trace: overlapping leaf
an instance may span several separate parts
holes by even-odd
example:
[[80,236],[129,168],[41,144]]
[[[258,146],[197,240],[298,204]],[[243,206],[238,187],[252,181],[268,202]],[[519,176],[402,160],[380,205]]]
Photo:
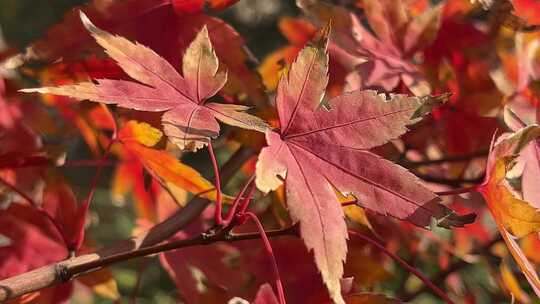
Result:
[[256,184],[261,191],[266,192],[276,189],[285,180],[288,207],[292,218],[300,223],[301,235],[308,249],[313,250],[316,263],[332,299],[337,303],[343,303],[340,290],[340,281],[347,249],[347,232],[340,205],[334,189],[355,195],[363,206],[376,212],[407,220],[417,225],[428,226],[432,218],[440,219],[440,226],[460,226],[470,221],[471,217],[461,218],[439,203],[436,195],[420,184],[416,177],[402,168],[369,152],[371,148],[381,145],[405,133],[407,125],[416,122],[412,117],[422,105],[422,99],[395,94],[389,100],[373,91],[355,91],[330,99],[326,105],[322,103],[328,79],[327,33],[302,50],[288,73],[279,83],[276,101],[281,125],[280,132],[266,131],[268,147],[262,149],[256,168]]
[[211,44],[206,27],[202,29],[186,51],[183,60],[183,77],[164,59],[148,48],[119,36],[115,36],[94,26],[86,16],[81,13],[83,23],[96,40],[130,77],[139,82],[119,80],[99,79],[95,83],[88,82],[58,87],[48,87],[23,90],[25,92],[39,92],[67,96],[83,100],[87,99],[99,102],[117,104],[122,107],[145,111],[159,112],[166,111],[162,118],[165,134],[182,149],[195,150],[202,147],[212,138],[217,137],[220,128],[216,118],[228,124],[250,129],[264,131],[266,124],[261,120],[244,112],[248,108],[238,105],[211,103],[205,104],[205,100],[214,95],[223,87],[227,79],[226,71],[219,70],[219,63]]
[[[158,130],[145,123],[138,123],[134,121],[130,121],[122,129],[119,133],[119,138],[124,144],[129,153],[132,153],[138,159],[148,172],[163,184],[170,187],[177,187],[212,200],[216,200],[216,193],[214,185],[199,174],[196,170],[182,163],[172,155],[166,151],[149,148],[146,146],[153,146],[160,140],[162,133]],[[225,196],[225,200],[230,201],[229,197]]]
[[540,296],[540,280],[535,269],[527,259],[525,255],[517,243],[515,238],[520,238],[532,233],[540,231],[540,212],[534,207],[527,202],[517,197],[505,179],[508,167],[510,166],[517,155],[529,142],[540,136],[540,126],[536,125],[532,125],[521,129],[510,135],[503,135],[490,153],[488,160],[485,180],[479,189],[484,197],[507,246],[522,271],[538,296]]
[[[522,163],[523,168],[522,179],[522,185],[521,189],[523,193],[524,200],[539,209],[540,205],[540,184],[537,179],[540,174],[540,140],[536,139],[529,144],[525,146],[519,156],[518,161]],[[509,105],[505,108],[505,122],[511,129],[517,132],[527,124],[510,107],[514,108],[525,117],[531,118],[532,122],[538,122],[537,113],[540,114],[538,111],[530,106],[526,107],[519,106],[520,102],[516,101],[513,104]]]
[[381,88],[389,92],[394,90],[401,81],[417,96],[428,95],[431,91],[429,84],[411,59],[416,52],[423,49],[433,41],[440,25],[442,6],[436,6],[415,17],[409,17],[405,1],[361,1],[368,21],[376,36],[372,35],[369,30],[365,28],[357,17],[339,8],[328,7],[324,9],[325,4],[317,1],[309,0],[299,0],[297,4],[309,14],[319,19],[334,19],[339,18],[341,24],[348,20],[348,26],[344,26],[342,34],[335,39],[336,45],[355,57],[363,59],[363,63],[358,64],[355,69],[348,77],[348,85],[351,90],[362,88]]

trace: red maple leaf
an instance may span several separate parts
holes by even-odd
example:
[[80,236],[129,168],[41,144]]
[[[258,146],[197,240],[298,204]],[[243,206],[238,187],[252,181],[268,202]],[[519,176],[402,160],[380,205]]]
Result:
[[293,220],[300,222],[301,235],[308,249],[314,251],[315,261],[332,298],[337,303],[343,303],[340,290],[340,281],[347,249],[347,231],[342,210],[334,189],[353,194],[363,206],[376,212],[407,220],[417,225],[428,226],[432,218],[440,219],[439,226],[460,226],[471,221],[471,217],[459,217],[446,207],[438,203],[438,198],[432,191],[421,185],[416,177],[404,169],[368,151],[393,139],[406,132],[406,126],[415,122],[417,111],[423,104],[421,98],[394,95],[389,100],[373,91],[354,91],[333,98],[326,103],[322,103],[328,79],[327,37],[323,34],[319,39],[305,47],[299,54],[286,77],[281,78],[278,88],[276,101],[281,127],[280,132],[266,131],[268,146],[261,151],[256,170],[256,184],[261,191],[268,192],[277,188],[285,178],[288,207]]
[[204,146],[210,138],[218,137],[220,127],[216,119],[228,124],[250,129],[262,131],[266,130],[266,124],[258,118],[244,112],[248,108],[240,105],[213,103],[205,103],[206,99],[215,95],[227,82],[227,72],[219,69],[218,59],[213,49],[206,26],[202,29],[186,51],[183,60],[183,76],[178,73],[172,65],[150,49],[119,36],[115,36],[96,27],[82,12],[81,18],[85,26],[96,40],[130,77],[139,82],[119,80],[103,79],[96,80],[97,84],[92,82],[85,82],[73,85],[21,90],[25,92],[36,92],[67,96],[82,100],[86,99],[111,104],[117,104],[121,107],[144,111],[163,112],[162,121],[166,135],[182,149],[196,150]]

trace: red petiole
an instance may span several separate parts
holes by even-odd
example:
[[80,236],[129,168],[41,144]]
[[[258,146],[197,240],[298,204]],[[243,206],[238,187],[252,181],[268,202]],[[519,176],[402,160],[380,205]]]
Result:
[[246,212],[241,214],[249,217],[253,220],[257,227],[259,231],[261,238],[263,241],[267,254],[271,260],[274,274],[275,278],[275,282],[278,293],[278,299],[280,304],[286,304],[283,286],[276,260],[270,243],[263,226],[255,214],[251,212]]
[[213,149],[212,143],[210,140],[208,143],[208,150],[209,154],[213,167],[215,180],[216,196],[216,201],[215,214],[214,216],[216,225],[220,227],[223,226],[222,209],[222,201],[221,182],[218,163]]

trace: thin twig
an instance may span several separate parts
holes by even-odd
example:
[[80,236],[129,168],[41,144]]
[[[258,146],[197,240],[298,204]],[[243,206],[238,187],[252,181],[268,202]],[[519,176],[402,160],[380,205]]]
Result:
[[423,174],[416,172],[413,173],[419,178],[425,181],[435,183],[447,185],[455,187],[459,187],[463,184],[480,184],[484,179],[484,175],[482,175],[478,177],[469,179],[465,178],[452,179],[448,178],[432,176]]
[[487,150],[483,150],[481,151],[475,152],[468,154],[464,155],[450,156],[444,158],[418,161],[411,161],[405,160],[401,162],[403,166],[410,169],[419,167],[423,166],[440,165],[438,164],[457,162],[465,162],[475,158],[479,158],[486,157],[489,151]]
[[141,285],[143,274],[146,269],[148,261],[148,259],[144,259],[140,261],[139,268],[138,268],[136,281],[131,295],[131,299],[130,303],[132,304],[136,304],[137,302],[137,295],[139,291]]
[[[449,275],[466,267],[472,264],[460,258],[459,260],[449,265],[445,270],[441,271],[434,276],[431,280],[435,285],[439,285],[443,284],[446,279]],[[433,293],[427,286],[423,286],[414,292],[409,294],[405,294],[399,297],[399,298],[405,302],[411,301],[421,294],[427,292]],[[479,249],[474,252],[477,254],[483,254],[489,251],[491,247],[502,240],[501,236],[499,235],[493,239],[489,242],[484,245]]]
[[[68,266],[64,270],[66,278],[70,280],[82,274],[100,269],[106,266],[136,258],[187,247],[209,245],[219,242],[233,242],[257,239],[262,238],[259,232],[254,233],[230,234],[221,233],[211,234],[204,233],[193,238],[174,241],[148,247],[141,248],[131,252],[121,253],[97,260],[72,266]],[[294,236],[299,234],[295,225],[284,229],[265,232],[268,237],[276,237],[288,235]],[[61,262],[57,264],[63,264]]]
[[349,234],[357,237],[369,243],[374,246],[382,252],[387,255],[403,267],[416,276],[430,289],[437,295],[443,299],[447,303],[451,304],[455,303],[443,291],[432,282],[422,273],[414,267],[409,265],[408,263],[395,254],[387,250],[384,246],[380,244],[376,241],[358,231],[349,230]]

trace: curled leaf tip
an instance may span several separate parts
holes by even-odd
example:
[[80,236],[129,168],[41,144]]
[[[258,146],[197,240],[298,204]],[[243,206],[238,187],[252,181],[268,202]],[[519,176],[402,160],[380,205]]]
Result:
[[80,18],[83,25],[86,29],[87,31],[91,33],[92,36],[96,39],[101,36],[109,36],[110,34],[101,29],[94,25],[90,19],[88,17],[83,11],[79,11]]
[[316,47],[319,48],[326,49],[328,44],[328,41],[331,30],[331,19],[326,25],[317,32],[314,38],[311,43]]
[[91,22],[87,15],[82,11],[79,11],[79,15],[83,25],[84,25],[87,30],[91,31],[95,29],[96,29],[95,25]]
[[471,213],[463,215],[460,215],[452,211],[449,214],[442,218],[437,221],[437,226],[444,228],[449,229],[453,227],[458,227],[460,228],[465,226],[465,225],[473,223],[475,220],[477,215],[475,213]]

